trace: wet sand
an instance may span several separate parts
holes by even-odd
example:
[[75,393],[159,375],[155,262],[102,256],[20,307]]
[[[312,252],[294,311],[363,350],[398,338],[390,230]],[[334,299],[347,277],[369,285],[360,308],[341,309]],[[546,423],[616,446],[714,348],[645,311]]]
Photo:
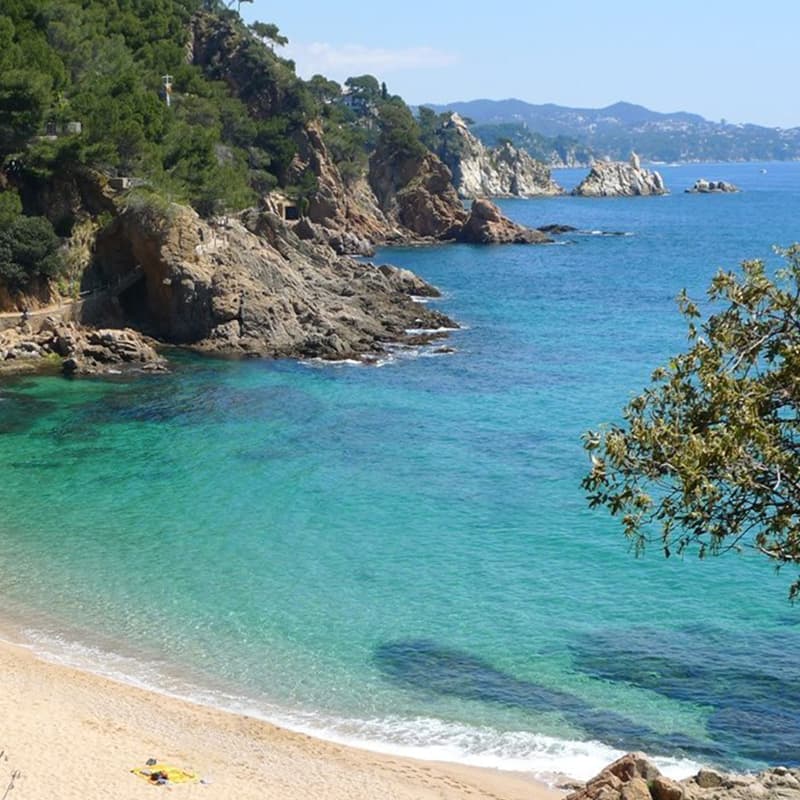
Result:
[[[0,760],[0,797],[17,771],[9,797],[13,800],[92,800],[154,798],[164,791],[170,796],[211,800],[293,798],[426,800],[432,798],[456,799],[557,800],[565,794],[517,774],[375,754],[288,731],[262,721],[183,701],[42,660],[25,648],[3,642],[0,646]],[[151,758],[197,772],[206,782],[155,786],[130,772]]]

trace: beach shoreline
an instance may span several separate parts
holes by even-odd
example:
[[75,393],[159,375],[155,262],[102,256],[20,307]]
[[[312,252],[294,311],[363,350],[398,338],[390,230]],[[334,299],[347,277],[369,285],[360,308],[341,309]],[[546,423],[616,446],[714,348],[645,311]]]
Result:
[[265,721],[173,697],[48,661],[25,646],[2,640],[0,644],[0,716],[3,720],[0,744],[0,784],[6,785],[15,770],[20,774],[14,781],[14,798],[57,798],[70,799],[114,798],[125,800],[149,796],[156,789],[130,771],[152,758],[198,773],[206,782],[181,784],[166,788],[190,797],[219,798],[349,798],[507,798],[511,800],[557,800],[565,794],[525,775],[489,769],[386,755],[330,742],[284,729]]

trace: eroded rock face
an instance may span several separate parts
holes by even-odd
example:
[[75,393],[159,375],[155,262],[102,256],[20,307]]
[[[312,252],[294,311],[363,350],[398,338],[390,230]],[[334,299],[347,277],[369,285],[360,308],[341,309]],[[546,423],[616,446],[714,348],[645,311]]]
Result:
[[312,122],[298,138],[299,152],[291,167],[289,180],[296,182],[305,171],[311,170],[317,178],[317,188],[310,197],[305,219],[295,227],[301,240],[327,242],[338,254],[370,254],[375,244],[402,243],[423,240],[448,240],[454,238],[468,216],[452,184],[450,171],[433,153],[427,153],[417,157],[403,157],[380,148],[372,155],[367,176],[345,182],[327,150],[320,127]]
[[[370,159],[369,183],[381,209],[388,219],[416,236],[440,240],[454,239],[466,220],[467,215],[452,183],[450,170],[433,154],[428,152],[420,157],[400,158],[379,147]],[[398,238],[402,238],[402,232],[398,231]]]
[[544,232],[518,225],[502,215],[497,206],[486,199],[477,199],[473,202],[469,218],[458,235],[458,241],[475,244],[523,244],[544,243],[552,241]]
[[651,172],[641,167],[638,156],[634,152],[629,163],[619,162],[595,162],[586,178],[571,193],[576,196],[593,197],[665,195],[668,191],[660,174],[655,171]]
[[456,112],[442,126],[445,136],[437,154],[450,170],[453,176],[453,183],[460,196],[465,198],[488,197],[527,197],[562,194],[563,190],[552,178],[548,167],[532,158],[528,153],[507,143],[495,148],[488,148],[472,134],[465,122]]
[[355,358],[384,350],[385,343],[405,340],[407,329],[458,327],[447,317],[413,301],[412,295],[438,294],[434,288],[407,271],[371,265],[336,255],[329,246],[300,238],[273,213],[250,210],[221,224],[206,223],[188,208],[173,205],[164,217],[133,211],[124,212],[97,242],[98,265],[112,284],[120,275],[141,273],[139,282],[118,297],[122,319],[133,319],[157,338],[211,352],[286,357]]
[[788,769],[784,767],[775,767],[756,774],[742,775],[721,773],[710,769],[700,770],[695,776],[679,781],[666,778],[642,753],[633,753],[623,756],[586,783],[584,787],[568,795],[566,800],[800,800],[800,769]]
[[345,183],[326,146],[320,125],[314,122],[297,135],[298,152],[290,166],[288,181],[298,183],[306,171],[311,171],[317,178],[317,187],[310,196],[303,220],[294,228],[301,239],[327,243],[339,254],[369,255],[374,251],[374,244],[387,240],[393,227],[379,207],[376,199],[365,179],[355,179],[349,185]]

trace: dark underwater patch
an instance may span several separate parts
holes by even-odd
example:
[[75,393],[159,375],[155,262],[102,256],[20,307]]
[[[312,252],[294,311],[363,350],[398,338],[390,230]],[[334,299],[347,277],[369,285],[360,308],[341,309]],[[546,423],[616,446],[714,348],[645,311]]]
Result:
[[51,401],[29,396],[23,393],[13,392],[2,392],[0,396],[0,435],[23,433],[30,431],[38,421],[56,408],[56,404]]
[[610,631],[585,638],[573,650],[575,668],[595,678],[629,684],[684,702],[711,707],[707,731],[733,758],[790,765],[800,765],[800,667],[797,656],[800,651],[800,635],[794,630],[758,633],[739,638],[729,633],[695,629],[672,631],[649,629],[629,629],[624,631]]
[[615,712],[596,708],[580,697],[524,679],[519,679],[464,651],[441,646],[428,640],[405,640],[380,644],[374,652],[373,661],[387,678],[407,688],[533,712],[558,712],[569,723],[583,730],[589,738],[595,738],[618,748],[678,756],[701,756],[721,760],[723,753],[715,745],[699,741],[680,733],[660,734]]

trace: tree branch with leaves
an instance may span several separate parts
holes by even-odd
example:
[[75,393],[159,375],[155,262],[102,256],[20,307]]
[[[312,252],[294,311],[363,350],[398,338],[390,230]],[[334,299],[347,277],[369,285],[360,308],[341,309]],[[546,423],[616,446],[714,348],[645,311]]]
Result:
[[[623,412],[623,422],[584,434],[584,446],[593,461],[591,470],[582,483],[591,507],[603,506],[620,521],[637,554],[655,542],[667,556],[694,551],[701,557],[750,548],[772,560],[777,566],[800,565],[800,244],[781,251],[786,266],[770,278],[763,261],[745,261],[740,272],[719,271],[708,290],[709,300],[724,307],[702,323],[699,309],[683,291],[678,302],[688,325],[689,348],[653,373],[650,386],[628,403]],[[800,576],[790,586],[790,599],[800,598]]]

